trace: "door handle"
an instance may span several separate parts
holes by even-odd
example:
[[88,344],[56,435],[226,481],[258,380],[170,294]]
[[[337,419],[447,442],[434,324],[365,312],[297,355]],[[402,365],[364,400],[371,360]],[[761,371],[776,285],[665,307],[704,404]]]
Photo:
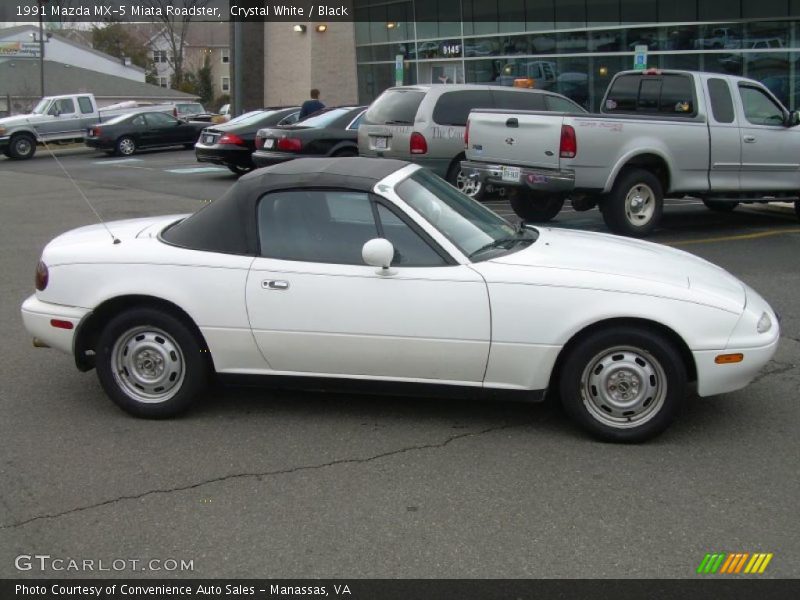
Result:
[[742,140],[746,143],[755,143],[756,141],[756,137],[752,135],[745,135]]
[[515,128],[519,126],[518,119],[516,118],[508,118],[506,122],[506,126]]
[[287,290],[289,287],[289,282],[284,280],[263,280],[262,283],[262,288],[272,290]]

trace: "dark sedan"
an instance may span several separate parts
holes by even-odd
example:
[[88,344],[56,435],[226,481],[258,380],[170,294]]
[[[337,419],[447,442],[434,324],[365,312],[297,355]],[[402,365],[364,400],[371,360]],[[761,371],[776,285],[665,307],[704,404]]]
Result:
[[193,148],[201,130],[208,124],[183,121],[163,112],[140,112],[121,115],[108,121],[90,126],[85,141],[87,146],[104,150],[108,153],[124,156],[130,156],[140,149],[182,145],[188,149]]
[[358,156],[357,131],[366,106],[346,106],[324,109],[293,125],[259,130],[256,140],[256,150],[252,155],[253,162],[259,167],[269,166],[300,157]]
[[251,155],[256,148],[255,144],[256,134],[260,128],[291,124],[297,121],[300,107],[278,108],[273,107],[246,113],[225,123],[206,127],[194,148],[197,161],[212,163],[226,166],[235,174],[242,174],[255,168]]

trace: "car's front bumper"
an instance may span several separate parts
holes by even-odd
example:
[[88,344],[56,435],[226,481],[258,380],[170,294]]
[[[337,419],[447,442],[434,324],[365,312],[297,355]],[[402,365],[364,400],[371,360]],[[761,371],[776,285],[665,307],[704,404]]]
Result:
[[470,161],[461,161],[461,167],[467,177],[475,177],[484,184],[491,184],[497,187],[511,186],[516,187],[524,187],[539,192],[550,194],[567,194],[575,189],[575,176],[574,171],[543,169],[524,167],[515,167],[520,169],[520,177],[517,181],[503,179],[504,167],[513,167],[508,165]]
[[5,150],[10,144],[10,136],[0,136],[0,151]]
[[303,156],[289,153],[258,150],[251,154],[253,162],[258,168],[270,166],[291,160]]
[[206,145],[199,142],[195,144],[195,155],[198,162],[203,162],[227,166],[228,165],[234,165],[244,167],[252,167],[251,150],[245,147],[230,145]]
[[[34,294],[27,298],[22,305],[21,312],[23,323],[27,331],[39,346],[44,345],[72,354],[75,334],[82,319],[92,311],[88,309],[54,304],[41,301]],[[69,323],[73,326],[68,329],[61,326],[54,326],[53,321],[59,321],[63,323]]]

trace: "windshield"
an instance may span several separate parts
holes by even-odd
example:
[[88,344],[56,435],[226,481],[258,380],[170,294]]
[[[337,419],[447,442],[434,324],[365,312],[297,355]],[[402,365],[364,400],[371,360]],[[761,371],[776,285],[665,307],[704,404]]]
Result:
[[40,114],[45,114],[50,103],[50,99],[44,97],[34,108],[31,113]]
[[251,111],[229,120],[226,124],[243,124],[245,125],[257,123],[260,119],[265,118],[273,114],[276,111],[272,111],[254,110],[256,111]]
[[413,124],[419,107],[425,96],[425,91],[409,89],[389,89],[382,94],[370,106],[365,115],[364,122],[370,124]]
[[395,187],[395,191],[401,199],[407,203],[435,227],[464,254],[474,261],[481,261],[529,246],[538,238],[538,233],[535,229],[515,227],[510,223],[478,202],[471,199],[443,180],[426,169],[419,169]]
[[296,125],[310,127],[326,127],[330,125],[339,118],[353,110],[352,108],[333,108],[313,115],[297,122]]

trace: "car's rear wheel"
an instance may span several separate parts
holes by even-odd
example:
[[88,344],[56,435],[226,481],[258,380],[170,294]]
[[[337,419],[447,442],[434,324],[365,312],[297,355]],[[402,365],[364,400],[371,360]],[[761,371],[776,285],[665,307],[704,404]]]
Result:
[[341,150],[340,150],[333,154],[334,157],[358,157],[358,151],[353,148],[346,148]]
[[32,158],[34,156],[36,149],[36,141],[30,134],[18,134],[13,136],[8,147],[8,156],[13,159],[20,160],[24,160]]
[[660,181],[652,172],[642,169],[631,169],[618,176],[611,191],[601,204],[602,215],[606,224],[612,232],[622,235],[637,237],[643,237],[650,234],[659,224],[663,211],[663,189]]
[[485,187],[479,179],[468,176],[461,167],[459,158],[451,166],[447,174],[447,181],[467,196],[476,200],[481,200],[485,194]]
[[739,201],[724,201],[720,200],[704,199],[703,202],[706,207],[711,210],[717,212],[722,212],[724,213],[731,212],[739,205]]
[[565,197],[550,195],[538,194],[528,190],[519,190],[514,193],[513,191],[508,199],[514,212],[523,220],[534,223],[539,222],[546,222],[552,220],[561,210],[565,201]]
[[135,140],[130,136],[121,136],[117,141],[115,145],[115,151],[117,155],[124,156],[128,156],[132,155],[136,152],[137,148]]
[[96,349],[96,366],[100,383],[110,398],[125,411],[138,417],[159,418],[174,416],[187,409],[206,384],[208,376],[208,366],[197,338],[187,325],[171,314],[152,308],[137,308],[123,312],[109,322],[101,332]]
[[563,406],[575,422],[599,439],[618,442],[638,442],[647,440],[662,432],[674,420],[686,395],[687,377],[686,368],[678,351],[668,339],[654,332],[633,327],[619,327],[594,332],[571,349],[561,368],[559,386]]

